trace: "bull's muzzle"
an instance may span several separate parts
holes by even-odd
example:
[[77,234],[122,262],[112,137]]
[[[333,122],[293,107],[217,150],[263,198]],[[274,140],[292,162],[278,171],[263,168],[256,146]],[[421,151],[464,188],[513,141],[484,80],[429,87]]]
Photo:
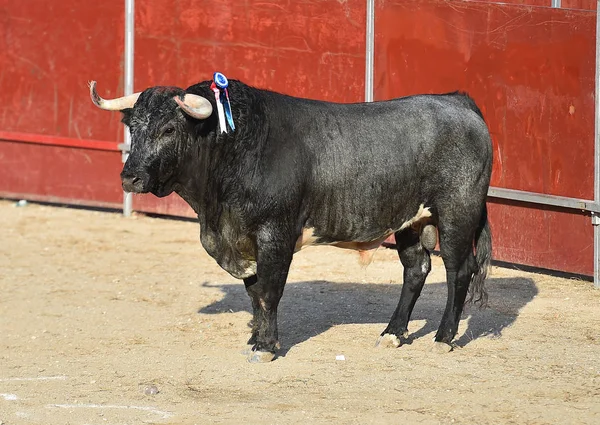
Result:
[[121,176],[122,183],[122,187],[125,192],[138,193],[143,193],[148,191],[146,187],[147,183],[146,179],[139,176],[131,175],[125,176]]

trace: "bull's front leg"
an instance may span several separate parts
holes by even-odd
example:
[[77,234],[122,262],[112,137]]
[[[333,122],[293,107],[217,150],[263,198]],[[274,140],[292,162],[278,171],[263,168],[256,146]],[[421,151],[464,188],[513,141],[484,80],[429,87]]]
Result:
[[[268,362],[274,359],[277,351],[280,347],[278,338],[277,317],[277,310],[284,288],[292,258],[294,244],[273,237],[265,238],[258,237],[257,242],[257,278],[254,283],[245,286],[253,302],[257,300],[259,309],[255,309],[253,330],[255,335],[253,347],[248,359],[251,363]],[[264,233],[272,235],[271,231]]]
[[250,296],[252,307],[253,313],[252,311],[253,316],[249,324],[251,328],[251,336],[247,343],[248,344],[252,345],[256,344],[257,340],[258,332],[258,316],[260,313],[260,302],[251,289],[251,287],[257,283],[257,277],[258,276],[254,275],[250,277],[243,279],[248,295]]

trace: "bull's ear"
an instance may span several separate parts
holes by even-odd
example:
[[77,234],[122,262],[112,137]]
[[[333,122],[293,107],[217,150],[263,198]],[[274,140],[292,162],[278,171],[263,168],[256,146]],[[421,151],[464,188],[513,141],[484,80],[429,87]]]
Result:
[[127,126],[130,127],[131,120],[133,113],[133,108],[127,108],[120,111],[122,113],[122,117],[121,122]]

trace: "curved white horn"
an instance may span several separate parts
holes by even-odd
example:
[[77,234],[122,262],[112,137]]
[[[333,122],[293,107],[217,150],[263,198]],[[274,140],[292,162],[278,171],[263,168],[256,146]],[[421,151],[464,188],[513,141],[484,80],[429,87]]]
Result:
[[128,108],[132,108],[136,102],[141,93],[141,92],[136,93],[126,96],[114,99],[107,100],[102,98],[97,94],[96,89],[96,81],[89,82],[90,94],[91,99],[94,104],[98,107],[105,110],[114,111],[120,111]]
[[196,95],[192,94],[185,94],[183,101],[178,97],[180,96],[175,96],[174,99],[184,112],[190,116],[199,119],[206,119],[211,115],[213,110],[212,105],[207,99],[201,96]]

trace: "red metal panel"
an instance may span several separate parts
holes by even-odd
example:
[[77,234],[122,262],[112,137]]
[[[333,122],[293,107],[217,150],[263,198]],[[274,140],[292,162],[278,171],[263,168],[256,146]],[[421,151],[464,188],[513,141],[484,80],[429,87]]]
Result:
[[181,198],[177,194],[172,194],[164,198],[157,198],[152,195],[134,195],[133,202],[135,206],[135,210],[138,211],[158,214],[169,215],[192,218],[196,218],[197,216],[189,205]]
[[86,149],[33,144],[17,142],[0,141],[0,196],[14,197],[81,204],[118,207],[122,205],[122,193],[119,176],[121,164],[120,154],[114,152]]
[[[493,137],[495,155],[492,182],[494,186],[589,199],[593,199],[594,133],[595,18],[594,12],[473,2],[419,1],[378,1],[376,9],[375,98],[381,99],[423,92],[468,91],[482,108]],[[512,209],[510,217],[493,207],[491,215],[497,256],[503,260],[581,273],[592,273],[592,247],[589,243],[592,233],[589,218],[565,219],[566,213]],[[549,238],[539,250],[527,254],[514,248],[515,235],[525,235],[533,242],[539,232],[564,236],[568,239]],[[585,251],[564,250],[565,245],[577,246]],[[568,224],[569,232],[565,235],[563,230]]]
[[593,232],[590,216],[574,213],[570,211],[554,211],[542,206],[521,205],[504,201],[495,201],[488,204],[489,208],[489,216],[493,236],[494,258],[500,260],[518,264],[524,264],[587,275],[593,275]]
[[[249,84],[294,95],[341,102],[353,102],[364,100],[366,6],[364,1],[319,0],[315,1],[211,0],[200,3],[190,0],[154,0],[136,3],[136,57],[135,83],[137,91],[153,85],[177,85],[184,87],[211,78],[214,71],[221,71],[231,78],[240,79]],[[182,212],[187,215],[191,210],[176,199],[154,200],[136,197],[134,203],[136,209]]]
[[123,25],[124,4],[122,0],[112,0],[97,2],[83,2],[79,0],[39,1],[33,6],[31,2],[0,0],[0,66],[2,73],[0,80],[0,90],[2,97],[0,104],[0,130],[102,140],[122,140],[122,132],[118,114],[100,113],[91,103],[87,94],[87,82],[92,79],[100,80],[99,89],[107,96],[119,94],[122,85]]
[[121,66],[123,46],[123,23],[124,5],[122,0],[111,0],[100,2],[83,2],[76,0],[25,2],[0,0],[0,99],[0,128],[4,139],[35,143],[10,143],[0,139],[0,192],[5,196],[18,195],[30,198],[100,205],[119,205],[121,196],[119,179],[120,153],[46,146],[40,144],[76,145],[96,149],[114,149],[123,132],[118,114],[102,113],[89,100],[87,81],[93,79],[101,81],[100,90],[107,96],[118,95],[122,85]]
[[562,8],[583,9],[586,10],[591,10],[595,11],[597,7],[597,0],[562,0],[561,5]]
[[365,45],[366,10],[364,1],[319,0],[310,2],[249,0],[211,0],[200,3],[190,0],[153,0],[137,4],[136,12],[136,89],[142,89],[152,85],[177,85],[185,87],[194,83],[211,78],[213,72],[219,70],[231,78],[240,79],[249,84],[290,94],[344,102],[352,102],[364,99]]
[[552,0],[483,0],[484,3],[498,3],[507,4],[522,5],[535,6],[550,7]]

